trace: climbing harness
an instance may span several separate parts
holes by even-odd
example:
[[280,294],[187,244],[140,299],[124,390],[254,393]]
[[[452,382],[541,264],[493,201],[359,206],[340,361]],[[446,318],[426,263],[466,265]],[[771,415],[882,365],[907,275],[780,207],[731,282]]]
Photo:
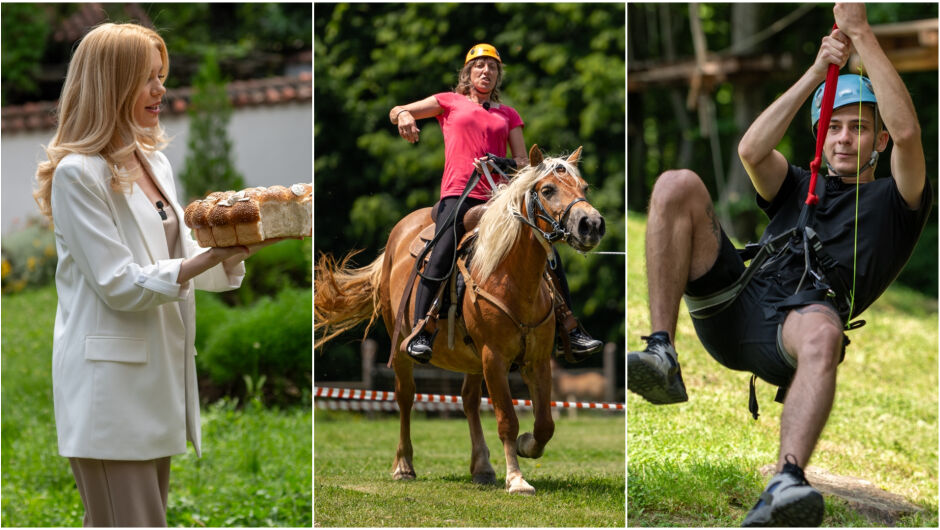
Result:
[[[738,252],[743,261],[752,261],[738,279],[726,288],[716,293],[704,296],[684,296],[690,315],[697,319],[705,319],[717,314],[732,304],[757,272],[768,268],[791,254],[803,255],[804,261],[804,271],[795,293],[778,304],[778,308],[792,307],[814,302],[826,301],[835,305],[841,316],[848,313],[850,294],[835,269],[838,264],[824,249],[816,232],[811,226],[815,218],[815,210],[820,198],[816,193],[816,186],[827,129],[823,128],[817,135],[816,154],[810,165],[811,175],[806,199],[795,227],[777,236],[768,233],[758,244],[749,244]],[[830,63],[821,105],[820,123],[828,123],[831,117],[839,66]],[[809,285],[807,280],[811,280],[813,289],[803,289]],[[825,194],[825,185],[820,192]]]
[[[803,272],[794,293],[775,305],[777,311],[816,303],[830,303],[846,323],[845,330],[856,329],[865,324],[864,320],[849,323],[853,315],[855,286],[858,224],[858,196],[859,176],[862,170],[874,165],[877,160],[877,150],[873,153],[865,168],[861,167],[860,154],[857,164],[856,183],[855,238],[853,257],[853,278],[850,290],[836,270],[839,263],[825,251],[818,235],[813,228],[816,208],[827,188],[823,185],[818,196],[816,192],[817,178],[822,162],[823,149],[829,127],[817,128],[815,156],[810,165],[810,179],[806,198],[795,227],[779,235],[765,234],[761,241],[738,250],[739,256],[750,263],[743,273],[731,285],[716,293],[704,296],[683,296],[690,314],[694,319],[705,319],[718,314],[733,303],[757,272],[769,269],[789,256],[803,256]],[[813,100],[813,121],[822,124],[830,123],[837,91],[839,65],[829,64],[820,102],[818,90]],[[751,375],[749,386],[749,410],[756,421],[759,415],[755,389],[756,375]],[[789,357],[782,348],[781,323],[778,327],[777,349],[785,358]],[[775,400],[782,403],[787,387],[779,387]],[[843,334],[843,353],[848,340]],[[859,97],[859,114],[864,99]],[[818,119],[815,112],[817,104],[819,109]],[[837,179],[841,176],[832,171]],[[859,93],[864,93],[860,86]]]

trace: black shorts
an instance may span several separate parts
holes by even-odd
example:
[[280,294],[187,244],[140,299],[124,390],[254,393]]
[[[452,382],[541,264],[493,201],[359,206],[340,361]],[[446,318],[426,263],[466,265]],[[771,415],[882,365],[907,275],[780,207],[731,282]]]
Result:
[[[721,364],[731,369],[751,372],[769,383],[783,387],[788,386],[795,372],[795,361],[789,360],[778,350],[778,330],[787,313],[778,311],[767,298],[769,282],[755,275],[730,306],[717,314],[705,319],[692,319],[698,336],[705,349]],[[713,267],[701,277],[688,283],[685,290],[686,294],[694,296],[706,296],[717,292],[733,284],[745,270],[745,265],[731,242],[722,230],[719,254]]]

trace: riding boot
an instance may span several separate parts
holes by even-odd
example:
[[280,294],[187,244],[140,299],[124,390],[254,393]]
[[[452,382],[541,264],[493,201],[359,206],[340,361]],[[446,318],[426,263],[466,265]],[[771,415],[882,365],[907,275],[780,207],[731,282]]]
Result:
[[435,337],[425,329],[427,318],[421,318],[414,327],[411,334],[404,339],[403,343],[407,345],[405,349],[406,353],[415,361],[422,364],[426,364],[431,361],[433,338]]
[[570,292],[562,263],[557,250],[553,248],[555,267],[548,267],[549,276],[556,292],[561,293],[562,299],[556,306],[556,356],[563,356],[570,362],[581,362],[604,346],[602,342],[591,337],[583,328],[570,310],[572,304]]
[[556,356],[560,356],[566,353],[566,343],[573,357],[565,356],[569,362],[581,362],[602,348],[603,343],[593,338],[585,331],[565,303],[560,303],[556,308],[556,324],[558,331],[556,335]]
[[435,282],[426,278],[422,278],[415,295],[415,311],[414,315],[415,321],[411,334],[404,339],[405,350],[411,358],[424,365],[430,361],[432,353],[433,335],[426,329],[426,325],[431,318],[428,314],[433,301],[434,292],[438,290],[441,282]]

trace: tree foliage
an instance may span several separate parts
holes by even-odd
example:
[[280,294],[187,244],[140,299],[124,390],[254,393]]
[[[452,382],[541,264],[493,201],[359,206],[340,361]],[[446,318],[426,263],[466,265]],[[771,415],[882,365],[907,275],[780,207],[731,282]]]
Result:
[[226,190],[239,190],[244,188],[244,179],[235,167],[232,157],[232,145],[227,128],[232,109],[226,90],[226,82],[222,79],[215,53],[210,49],[206,53],[203,64],[194,80],[192,100],[187,111],[190,117],[188,145],[184,168],[179,175],[187,200],[204,197],[208,192]]
[[[171,61],[170,75],[166,81],[168,88],[189,86],[208,47],[215,48],[222,73],[234,79],[256,78],[283,74],[287,56],[309,51],[312,42],[311,7],[310,3],[111,3],[95,4],[59,3],[6,3],[2,4],[2,89],[4,105],[55,100],[59,95],[67,64],[76,46],[68,32],[78,23],[129,22],[151,24],[166,41]],[[80,20],[65,21],[79,10],[86,12]]]
[[3,73],[2,96],[4,106],[8,98],[8,92],[14,91],[27,94],[36,93],[38,86],[35,79],[39,71],[39,62],[44,52],[46,39],[49,32],[48,18],[45,12],[29,4],[5,3],[2,6],[2,31],[5,37],[2,48],[2,69]]
[[[672,168],[690,168],[702,176],[724,220],[735,219],[733,234],[742,240],[756,241],[768,219],[755,205],[752,192],[733,194],[722,193],[723,183],[736,172],[744,171],[736,152],[738,139],[757,115],[797,80],[814,61],[821,39],[832,30],[832,4],[762,4],[750,15],[756,17],[756,32],[768,30],[764,39],[753,42],[743,53],[734,49],[734,18],[741,5],[733,4],[696,4],[709,51],[725,57],[739,52],[741,58],[764,56],[789,56],[791,67],[779,67],[770,72],[746,72],[718,82],[708,93],[715,106],[715,116],[704,119],[684,106],[689,87],[685,81],[652,85],[628,94],[629,161],[628,206],[633,211],[645,211],[652,184],[662,171]],[[628,65],[632,76],[638,66],[652,70],[679,61],[693,61],[695,57],[688,4],[628,4]],[[901,72],[901,77],[913,97],[921,125],[929,177],[935,194],[937,190],[937,72]],[[929,222],[910,262],[899,278],[902,283],[937,292],[937,198]],[[809,104],[803,105],[777,149],[793,163],[807,168],[815,153],[815,140],[810,129]],[[873,25],[937,17],[937,4],[868,4],[868,21]],[[878,179],[890,176],[890,145],[876,171]],[[710,121],[718,133],[718,150],[714,150],[702,127]],[[751,101],[743,123],[736,119],[736,108]],[[788,20],[788,25],[775,29],[770,26]]]
[[[444,146],[440,128],[433,119],[419,122],[420,140],[415,146],[400,138],[387,116],[391,107],[453,89],[467,49],[480,41],[496,45],[505,64],[502,99],[522,115],[527,148],[535,143],[552,156],[568,153],[583,144],[582,173],[593,189],[588,197],[606,218],[608,229],[600,250],[624,250],[625,142],[624,6],[616,4],[503,4],[318,4],[314,5],[315,248],[339,256],[354,248],[366,248],[362,262],[378,254],[395,222],[414,209],[433,205],[437,201],[444,160]],[[624,258],[613,256],[580,256],[566,250],[564,258],[575,298],[575,312],[586,319],[590,330],[604,339],[623,342]]]

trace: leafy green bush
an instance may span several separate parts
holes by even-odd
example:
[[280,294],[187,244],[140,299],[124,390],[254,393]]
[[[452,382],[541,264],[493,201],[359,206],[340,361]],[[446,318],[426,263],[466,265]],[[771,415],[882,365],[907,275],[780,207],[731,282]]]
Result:
[[246,275],[241,287],[236,290],[225,293],[223,297],[231,305],[250,305],[263,296],[274,296],[281,290],[292,287],[309,289],[311,284],[312,256],[312,241],[308,238],[304,240],[285,240],[263,249],[246,261]]
[[208,339],[216,328],[228,319],[230,310],[229,306],[215,293],[198,290],[195,292],[196,302],[196,310],[195,314],[196,332],[195,345],[197,352],[202,352]]
[[2,293],[18,292],[27,287],[34,287],[46,285],[54,279],[57,260],[53,230],[47,222],[39,220],[31,220],[23,229],[4,236],[2,248]]
[[[292,288],[283,290],[274,298],[263,298],[250,307],[227,309],[224,315],[214,317],[215,327],[203,321],[209,329],[204,346],[197,357],[198,370],[215,384],[242,395],[251,390],[255,393],[259,390],[246,381],[244,375],[257,386],[263,375],[269,386],[262,391],[267,401],[290,402],[304,397],[303,389],[310,387],[312,364],[312,295],[309,288]],[[210,314],[220,309],[208,305]]]

